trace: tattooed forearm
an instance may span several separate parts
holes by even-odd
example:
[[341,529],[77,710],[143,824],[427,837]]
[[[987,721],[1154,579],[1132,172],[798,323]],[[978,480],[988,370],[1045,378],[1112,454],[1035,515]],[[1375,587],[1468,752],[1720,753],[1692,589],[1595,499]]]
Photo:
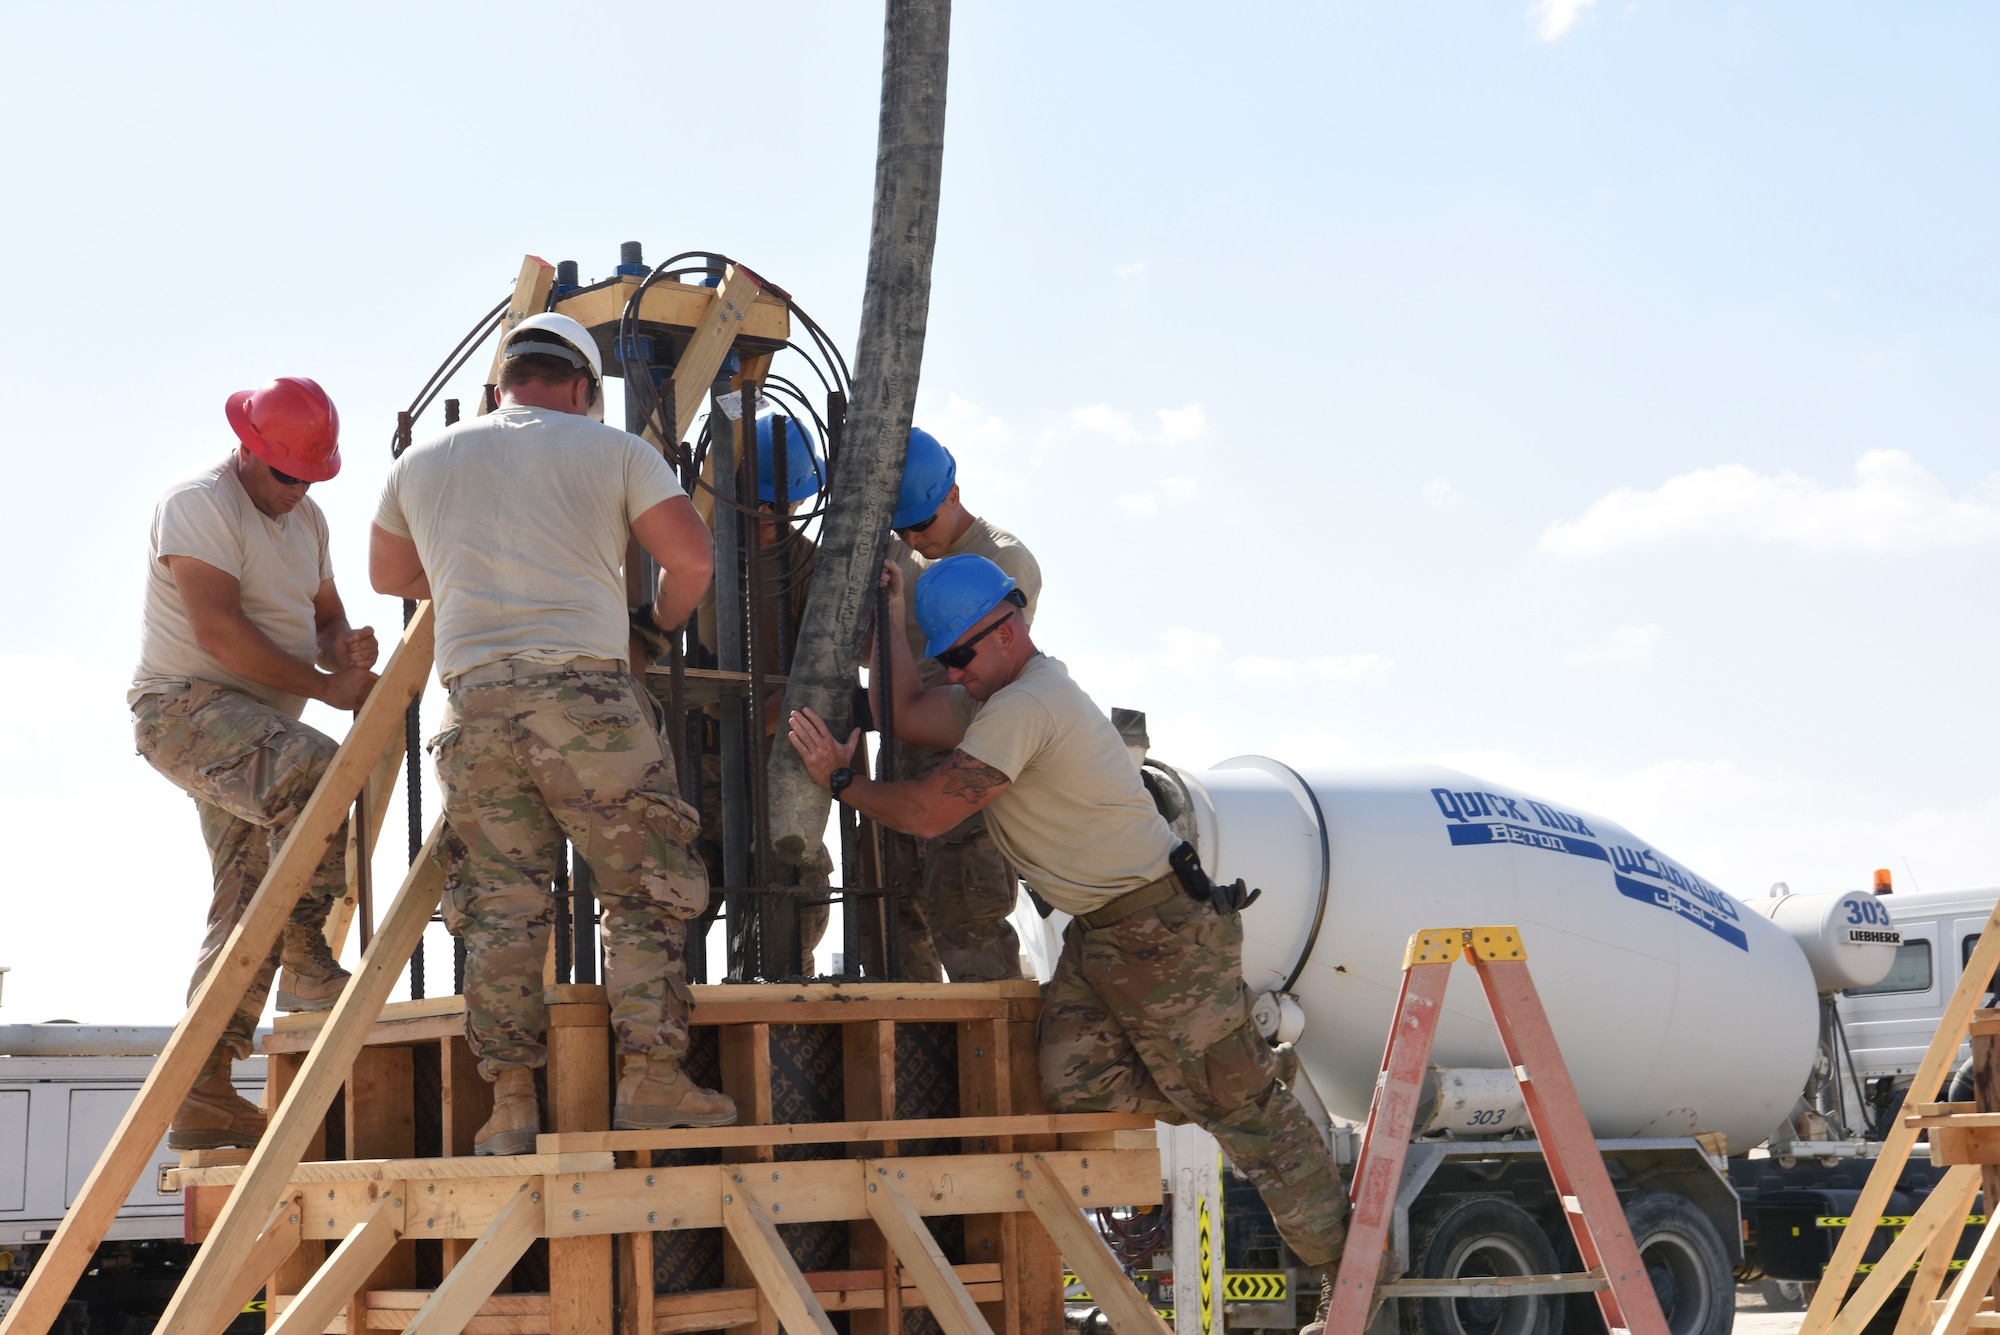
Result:
[[969,756],[959,750],[953,750],[940,765],[940,772],[944,779],[943,791],[947,795],[960,797],[974,806],[982,805],[993,792],[1009,784],[1011,780],[1004,773]]

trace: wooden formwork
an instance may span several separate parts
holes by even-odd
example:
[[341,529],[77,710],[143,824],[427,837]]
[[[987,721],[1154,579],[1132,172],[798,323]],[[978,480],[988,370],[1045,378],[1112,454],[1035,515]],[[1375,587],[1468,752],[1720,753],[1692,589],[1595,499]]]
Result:
[[[250,1254],[269,1275],[238,1274],[231,1292],[265,1285],[270,1326],[289,1335],[408,1329],[495,1335],[651,1335],[721,1329],[828,1329],[825,1313],[846,1312],[851,1335],[884,1335],[924,1327],[922,1311],[948,1332],[1059,1333],[1064,1258],[1100,1292],[1132,1293],[1131,1314],[1160,1328],[1078,1212],[1085,1207],[1157,1203],[1162,1193],[1151,1119],[1123,1114],[1048,1115],[1041,1106],[1035,1049],[1036,985],[731,985],[697,988],[690,1069],[733,1095],[742,1120],[728,1129],[609,1132],[614,1069],[605,995],[599,986],[551,987],[545,1126],[534,1156],[471,1159],[469,1137],[490,1108],[489,1088],[471,1067],[459,997],[387,1006],[366,1034],[341,1098],[273,1203],[284,1222]],[[190,1238],[206,1238],[245,1170],[215,1153],[191,1155],[175,1178],[187,1194]],[[274,1106],[296,1082],[324,1017],[292,1017],[267,1039]],[[327,1159],[329,1141],[345,1144],[346,1157]]]
[[[1903,1304],[1894,1324],[1894,1335],[1965,1335],[1966,1331],[2000,1329],[1994,1298],[2000,1272],[2000,1182],[2000,1010],[1978,1007],[2000,965],[2000,907],[1995,907],[1968,959],[1911,1084],[1908,1098],[1884,1140],[1801,1325],[1801,1335],[1862,1335],[1900,1292]],[[1931,1163],[1948,1169],[1918,1210],[1905,1221],[1884,1217],[1889,1199],[1920,1135],[1927,1137]],[[1950,1076],[1960,1045],[1969,1037],[1974,1065],[1975,1100],[1970,1103],[1929,1103]],[[1951,1269],[1967,1225],[1980,1222],[1978,1241],[1961,1269]],[[1895,1228],[1883,1252],[1870,1263],[1865,1259],[1882,1229]],[[1968,1217],[1983,1189],[1986,1205],[1983,1222]]]

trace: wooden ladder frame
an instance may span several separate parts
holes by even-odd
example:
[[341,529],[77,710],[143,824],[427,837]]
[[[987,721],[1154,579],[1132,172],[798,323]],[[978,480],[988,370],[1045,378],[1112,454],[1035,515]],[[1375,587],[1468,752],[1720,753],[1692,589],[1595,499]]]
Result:
[[1477,1282],[1482,1295],[1499,1285],[1512,1297],[1593,1291],[1609,1331],[1638,1335],[1668,1335],[1667,1325],[1528,970],[1526,948],[1515,926],[1427,929],[1412,936],[1406,949],[1404,975],[1351,1190],[1354,1209],[1326,1324],[1331,1335],[1359,1335],[1369,1322],[1377,1296],[1446,1297],[1473,1291],[1470,1283],[1424,1280],[1377,1284],[1428,1061],[1442,1013],[1452,963],[1462,958],[1471,964],[1481,984],[1586,1271],[1582,1274],[1514,1277]]
[[[1946,1083],[1961,1042],[1971,1036],[1978,1099],[1971,1105],[1910,1101],[1889,1131],[1801,1324],[1800,1335],[1858,1335],[1910,1274],[1912,1283],[1893,1335],[1963,1335],[1969,1329],[2000,1327],[1987,1299],[2000,1275],[2000,1214],[1993,1204],[2000,1190],[2000,1070],[2000,1010],[1977,1009],[2000,960],[2000,905],[1996,905],[1967,961],[1910,1088],[1912,1095],[1931,1095]],[[1932,1163],[1951,1168],[1858,1286],[1854,1282],[1919,1135],[1929,1133]],[[1944,1301],[1934,1301],[1949,1273],[1973,1199],[1984,1187],[1988,1216],[1972,1254]]]

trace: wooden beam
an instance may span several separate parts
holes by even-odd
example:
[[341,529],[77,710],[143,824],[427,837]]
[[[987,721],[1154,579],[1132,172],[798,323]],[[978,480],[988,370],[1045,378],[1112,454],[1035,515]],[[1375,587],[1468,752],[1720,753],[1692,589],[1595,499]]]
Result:
[[400,1238],[403,1219],[403,1184],[398,1183],[383,1192],[374,1209],[347,1234],[304,1288],[293,1298],[270,1331],[270,1335],[320,1335],[368,1279],[375,1268]]
[[742,1253],[766,1298],[770,1301],[785,1329],[792,1335],[838,1335],[781,1239],[768,1215],[743,1183],[726,1183],[722,1195],[722,1216],[725,1229]]
[[346,892],[332,906],[323,932],[335,957],[342,952],[358,903],[360,869],[364,863],[370,865],[395,792],[395,786],[401,771],[407,739],[404,733],[393,734],[389,745],[382,752],[364,787],[368,810],[366,828],[368,848],[360,850],[352,821],[347,835]]
[[210,1305],[201,1295],[214,1293],[217,1268],[249,1243],[250,1220],[244,1203],[271,1199],[293,1178],[305,1148],[337,1089],[346,1079],[375,1015],[396,983],[439,902],[443,877],[433,855],[444,824],[439,820],[410,872],[248,1164],[239,1170],[238,1185],[157,1326],[158,1335],[206,1335],[198,1314]]
[[1946,1253],[1956,1249],[1956,1241],[1980,1181],[1978,1167],[1968,1165],[1951,1168],[1855,1291],[1832,1325],[1830,1335],[1859,1335],[1887,1299],[1897,1289],[1932,1239],[1941,1235],[1951,1240]]
[[299,1246],[302,1202],[297,1194],[282,1200],[271,1215],[224,1293],[224,1300],[216,1304],[216,1312],[210,1323],[208,1335],[220,1335],[265,1285],[267,1278],[283,1264]]
[[[2000,1215],[1989,1214],[1988,1221],[1982,1230],[1979,1239],[1952,1289],[1946,1298],[1944,1308],[1931,1329],[1933,1335],[1963,1335],[1990,1295],[1996,1275],[2000,1275]],[[1941,1222],[1940,1227],[1953,1227],[1963,1216],[1963,1209],[1956,1216]],[[1905,1259],[1895,1277],[1907,1272],[1911,1261]],[[1878,1269],[1884,1268],[1888,1260],[1887,1254],[1877,1264]]]
[[674,368],[673,378],[676,412],[676,441],[683,439],[708,398],[708,392],[736,336],[747,321],[751,305],[762,289],[757,277],[741,265],[729,266]]
[[[0,1335],[46,1335],[156,1149],[256,973],[261,968],[381,750],[402,730],[405,707],[420,693],[432,665],[433,627],[430,604],[425,600],[405,628],[400,643],[207,976],[141,1086],[24,1287],[0,1323]],[[210,1284],[219,1289],[224,1283],[211,1269]],[[251,1238],[240,1236],[237,1245],[246,1249]]]
[[[609,1152],[568,1153],[513,1156],[427,1159],[386,1159],[300,1162],[290,1174],[289,1181],[300,1184],[323,1183],[379,1182],[413,1179],[424,1181],[482,1178],[517,1178],[529,1175],[610,1171],[615,1157]],[[248,1164],[166,1170],[168,1188],[194,1186],[232,1186],[242,1179]]]
[[1909,1289],[1892,1335],[1928,1335],[1933,1325],[1932,1305],[1950,1271],[1950,1267],[1962,1235],[1962,1226],[1953,1229],[1947,1225],[1940,1228],[1924,1250],[1923,1258],[1911,1280]]
[[929,1228],[904,1196],[890,1167],[881,1163],[864,1163],[868,1210],[947,1335],[994,1335],[966,1288],[936,1244]]
[[499,326],[490,370],[486,383],[497,384],[500,377],[501,355],[508,337],[524,319],[544,311],[555,280],[555,268],[535,255],[524,256],[513,299]]
[[1085,1133],[1136,1130],[1152,1136],[1155,1123],[1150,1115],[1119,1113],[1045,1114],[784,1124],[542,1135],[537,1138],[537,1151],[541,1155],[721,1147],[796,1145],[892,1139],[994,1138],[1019,1134]]
[[418,1311],[405,1330],[414,1335],[458,1335],[543,1230],[546,1211],[538,1185],[523,1183],[513,1198]]
[[1139,1335],[1140,1331],[1166,1335],[1169,1329],[1126,1276],[1101,1236],[1084,1222],[1079,1207],[1059,1184],[1047,1155],[1026,1156],[1016,1164],[1024,1200],[1054,1240],[1061,1253],[1119,1335]]
[[[664,279],[648,288],[637,313],[639,322],[690,330],[696,328],[709,309],[714,288]],[[633,275],[614,285],[596,286],[558,300],[553,309],[574,318],[591,330],[619,322],[634,290],[644,281]],[[738,335],[781,343],[790,339],[789,311],[781,300],[760,294],[752,300]]]
[[[1797,1335],[1828,1335],[1875,1231],[1874,1221],[1882,1216],[1915,1142],[1919,1129],[1897,1122],[1886,1134],[1873,1168],[1848,1216],[1863,1223],[1844,1228]],[[1911,1089],[1928,1093],[1943,1086],[1976,1007],[2000,962],[2000,904],[1996,904],[1941,1016],[1930,1045],[1911,1082]]]

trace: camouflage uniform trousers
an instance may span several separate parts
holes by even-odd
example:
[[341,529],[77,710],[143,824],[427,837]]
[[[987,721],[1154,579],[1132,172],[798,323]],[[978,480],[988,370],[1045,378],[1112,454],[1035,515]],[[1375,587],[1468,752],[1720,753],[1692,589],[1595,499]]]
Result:
[[[702,830],[701,851],[711,884],[726,884],[723,873],[721,756],[705,752],[701,758],[702,783],[700,797]],[[824,937],[829,920],[829,903],[807,901],[799,903],[798,920],[800,950],[810,972],[812,954]],[[823,841],[816,848],[814,856],[800,871],[799,885],[817,889],[830,889],[834,862]],[[710,914],[704,918],[704,927],[714,919]]]
[[1064,1112],[1107,1111],[1149,1113],[1167,1122],[1194,1122],[1215,1135],[1232,1162],[1256,1185],[1287,1243],[1310,1266],[1328,1265],[1338,1258],[1344,1240],[1348,1200],[1323,1138],[1278,1076],[1276,1058],[1251,1021],[1249,992],[1241,980],[1241,925],[1236,915],[1218,916],[1209,906],[1184,895],[1093,931],[1072,920],[1046,997],[1040,1023],[1039,1073],[1049,1109]]
[[[1019,936],[1009,919],[1018,896],[1016,876],[990,837],[984,812],[976,812],[941,836],[912,841],[900,835],[892,840],[890,884],[902,892],[896,898],[900,929],[898,968],[902,980],[976,982],[1022,978]],[[926,778],[949,753],[904,744],[897,752],[897,774],[906,781]]]
[[672,760],[662,745],[643,689],[625,672],[556,670],[451,690],[443,728],[431,744],[444,794],[448,833],[437,854],[446,876],[443,913],[449,930],[466,941],[466,1034],[489,1080],[508,1067],[545,1064],[543,974],[556,909],[551,890],[568,839],[592,869],[606,959],[605,979],[619,1052],[678,1059],[687,1051],[690,1002],[685,965],[687,924],[707,906],[708,882],[698,854],[698,814],[678,797]]
[[[215,961],[338,748],[332,739],[240,690],[196,680],[184,687],[143,697],[133,708],[137,752],[194,800],[212,865],[213,889],[205,932],[189,989],[190,1000]],[[290,915],[290,922],[321,932],[333,902],[345,892],[346,825],[344,821]],[[277,942],[253,978],[220,1039],[236,1058],[247,1058],[277,968],[282,942]]]

